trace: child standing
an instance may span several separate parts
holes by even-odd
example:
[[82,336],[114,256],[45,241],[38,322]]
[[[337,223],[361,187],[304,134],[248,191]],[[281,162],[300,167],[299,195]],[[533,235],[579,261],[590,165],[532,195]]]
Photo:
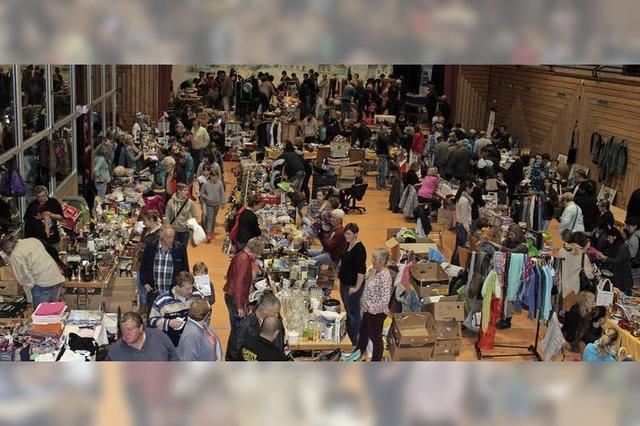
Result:
[[193,273],[196,290],[198,290],[205,298],[209,303],[211,305],[215,304],[215,292],[213,284],[210,280],[208,272],[208,268],[205,263],[199,262],[193,265]]
[[206,205],[205,229],[209,241],[214,237],[214,233],[218,211],[225,203],[225,196],[224,187],[219,175],[214,172],[209,174],[209,179],[200,187],[200,196]]

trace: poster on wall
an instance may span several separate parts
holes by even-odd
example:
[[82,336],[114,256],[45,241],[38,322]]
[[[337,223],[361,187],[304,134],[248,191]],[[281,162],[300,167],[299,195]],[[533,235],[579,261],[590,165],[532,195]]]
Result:
[[602,186],[597,197],[598,201],[605,200],[609,201],[610,204],[613,204],[615,197],[617,193],[617,189],[609,187],[605,185],[602,185]]

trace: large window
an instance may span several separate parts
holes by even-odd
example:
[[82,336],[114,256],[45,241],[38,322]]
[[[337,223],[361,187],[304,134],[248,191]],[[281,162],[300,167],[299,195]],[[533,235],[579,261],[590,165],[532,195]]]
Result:
[[106,65],[104,66],[105,70],[105,89],[107,93],[113,89],[113,70],[114,66],[112,65]]
[[98,99],[99,97],[103,95],[102,86],[102,65],[92,65],[91,68],[92,71],[91,74],[92,100]]
[[50,181],[53,162],[50,147],[49,139],[45,138],[36,143],[25,150],[23,156],[24,180],[27,186],[27,197],[34,197],[34,188],[39,185],[50,187]]
[[54,167],[51,172],[55,175],[55,187],[58,187],[73,171],[73,127],[71,122],[70,122],[54,132],[50,141],[51,144],[50,149],[51,154],[53,158],[50,164]]
[[52,83],[53,89],[54,121],[57,122],[61,119],[71,114],[72,110],[72,93],[70,81],[71,67],[70,65],[58,65],[53,68]]
[[[0,207],[4,208],[8,205],[21,211],[33,197],[33,191],[36,186],[42,185],[57,192],[77,173],[78,138],[84,137],[84,133],[75,131],[75,122],[84,112],[76,109],[76,105],[90,106],[95,136],[105,131],[105,126],[114,126],[115,116],[115,88],[113,82],[115,67],[111,65],[10,65],[0,65],[0,179],[15,171],[21,174],[27,190],[26,199],[22,200],[4,189],[0,191]],[[83,185],[81,172],[78,176],[79,185]]]
[[47,87],[46,78],[46,67],[43,65],[24,65],[20,67],[21,73],[22,107],[23,133],[23,139],[26,140],[35,134],[45,129],[47,125],[46,92]]
[[17,135],[15,125],[15,113],[14,90],[13,68],[12,65],[0,65],[0,155],[8,151],[17,145]]

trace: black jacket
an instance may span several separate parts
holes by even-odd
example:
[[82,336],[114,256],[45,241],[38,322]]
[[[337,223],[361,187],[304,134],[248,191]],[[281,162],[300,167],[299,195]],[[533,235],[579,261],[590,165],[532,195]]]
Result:
[[627,214],[626,218],[635,217],[640,217],[640,187],[631,194],[628,204],[627,209]]
[[294,150],[290,152],[284,152],[279,158],[284,159],[285,163],[284,168],[287,175],[291,180],[299,171],[305,172],[305,168],[303,160]]
[[246,243],[252,238],[260,236],[262,232],[259,226],[258,219],[254,212],[248,209],[243,211],[240,215],[238,223],[238,227],[237,231],[236,240],[241,243]]
[[[159,244],[156,240],[156,243],[147,244],[144,250],[140,267],[141,279],[143,284],[148,284],[155,289],[154,272],[154,260],[158,250],[159,250]],[[179,272],[184,271],[189,271],[189,267],[187,253],[187,249],[175,240],[171,250],[173,265],[173,274],[172,281]]]
[[578,193],[575,195],[574,200],[575,204],[581,208],[583,216],[585,231],[588,232],[592,232],[598,222],[598,216],[599,214],[597,206],[597,200],[595,196]]
[[[255,311],[248,316],[242,319],[238,325],[234,328],[232,328],[229,338],[225,358],[226,361],[242,361],[243,359],[241,350],[251,337],[259,336],[260,332],[260,324]],[[278,337],[274,343],[279,350],[284,350],[284,330],[282,329]]]
[[619,244],[607,248],[604,253],[607,257],[607,259],[604,263],[604,269],[610,270],[614,274],[611,280],[614,286],[618,288],[627,295],[629,295],[633,286],[633,281],[631,269],[631,258],[628,246],[622,242],[617,243]]
[[241,350],[241,355],[244,361],[290,361],[290,359],[286,357],[282,349],[272,342],[259,335],[248,338]]

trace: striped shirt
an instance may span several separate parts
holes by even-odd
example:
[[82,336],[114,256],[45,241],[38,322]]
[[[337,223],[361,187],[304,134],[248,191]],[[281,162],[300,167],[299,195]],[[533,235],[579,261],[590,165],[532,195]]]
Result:
[[169,291],[173,274],[173,263],[172,252],[170,248],[166,253],[163,250],[161,243],[159,243],[159,248],[154,259],[154,271],[153,271],[156,290],[160,293]]
[[177,348],[180,337],[184,328],[179,330],[172,329],[169,325],[170,320],[178,318],[183,319],[186,323],[190,306],[194,300],[203,299],[202,293],[194,291],[189,297],[185,298],[175,295],[173,290],[171,290],[160,293],[153,303],[149,317],[149,322],[150,326],[162,330],[169,336]]

